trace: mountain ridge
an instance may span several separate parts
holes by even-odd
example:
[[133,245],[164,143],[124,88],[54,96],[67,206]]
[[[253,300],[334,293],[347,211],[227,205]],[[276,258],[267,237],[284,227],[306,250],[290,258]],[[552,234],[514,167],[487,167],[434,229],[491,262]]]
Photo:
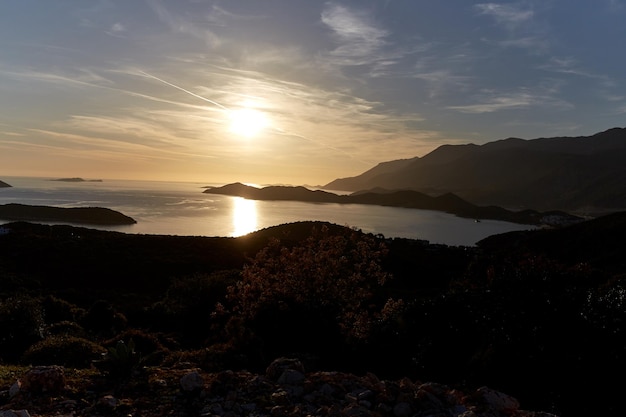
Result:
[[495,205],[515,209],[562,210],[572,212],[609,212],[626,209],[626,128],[615,127],[589,136],[540,138],[528,140],[512,137],[483,144],[443,145],[423,157],[384,162],[357,176],[337,179],[323,186],[327,190],[353,191],[376,188],[392,190],[409,189],[433,195],[450,192],[475,205]]

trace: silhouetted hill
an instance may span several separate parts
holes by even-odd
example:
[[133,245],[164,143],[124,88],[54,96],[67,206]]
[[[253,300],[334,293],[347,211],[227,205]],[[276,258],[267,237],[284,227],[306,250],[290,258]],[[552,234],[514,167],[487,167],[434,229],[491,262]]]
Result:
[[102,182],[102,180],[98,179],[88,180],[78,177],[71,177],[67,178],[64,178],[54,179],[50,181],[70,182]]
[[413,190],[380,191],[376,190],[361,191],[348,195],[339,195],[319,190],[310,190],[304,187],[278,186],[272,186],[261,188],[253,187],[238,183],[205,189],[204,193],[237,196],[258,200],[284,200],[320,203],[353,204],[375,205],[441,211],[467,218],[500,220],[524,224],[542,224],[569,223],[582,220],[580,218],[561,212],[545,213],[529,210],[515,212],[494,206],[476,206],[451,193],[447,193],[435,197]]
[[0,219],[15,221],[27,221],[62,222],[82,224],[103,225],[123,225],[136,224],[135,220],[121,213],[107,208],[93,207],[87,207],[67,208],[44,206],[35,206],[11,203],[11,204],[0,205]]
[[0,180],[0,188],[3,188],[10,187],[12,186]]
[[[321,222],[302,222],[279,225],[237,238],[145,235],[118,233],[64,225],[51,226],[21,222],[2,225],[0,236],[0,318],[6,338],[1,340],[3,365],[23,361],[21,352],[33,345],[30,330],[51,343],[69,331],[82,332],[82,339],[102,343],[104,333],[113,343],[133,337],[140,353],[153,360],[121,385],[132,389],[132,398],[150,397],[165,384],[151,384],[144,372],[161,367],[166,372],[191,369],[220,373],[207,384],[220,392],[205,398],[222,398],[237,385],[233,376],[240,370],[266,369],[270,359],[291,354],[306,362],[306,367],[345,380],[343,372],[353,372],[378,387],[386,387],[391,395],[379,398],[398,399],[401,387],[419,386],[439,394],[443,384],[463,389],[489,386],[516,397],[525,407],[564,416],[623,416],[621,376],[626,372],[624,293],[626,286],[626,211],[556,229],[508,233],[484,239],[477,248],[452,247],[408,239],[386,239],[356,232],[355,249],[371,237],[385,246],[382,268],[394,277],[373,290],[378,299],[401,298],[405,305],[361,342],[336,337],[336,320],[322,321],[318,313],[329,309],[324,299],[315,299],[310,306],[292,298],[258,314],[247,326],[225,326],[218,305],[229,308],[231,285],[236,285],[255,258],[265,259],[266,273],[252,275],[261,281],[272,277],[279,259],[266,252],[268,243],[280,238],[280,254],[287,254],[290,248],[308,248],[303,242],[320,243],[312,228],[328,227],[331,238],[317,250],[299,251],[293,269],[316,264],[317,256],[332,250],[335,237],[351,235],[350,228]],[[336,390],[336,398],[354,403],[350,392],[363,392],[361,383]],[[61,348],[43,356],[49,365],[76,354]],[[433,395],[409,395],[406,401],[431,405]],[[145,342],[157,339],[163,345],[154,357]],[[429,408],[428,415],[451,415],[446,408]],[[252,387],[263,389],[262,405],[271,396],[266,383]],[[27,396],[18,408],[32,407],[33,397]],[[15,408],[19,395],[10,400],[6,391],[3,398]],[[103,381],[109,376],[92,372],[88,373]],[[333,255],[340,258],[353,252],[349,249]],[[496,414],[514,416],[510,409]],[[400,383],[382,382],[404,377]],[[365,316],[369,303],[360,305]],[[178,380],[166,385],[178,388]],[[394,413],[388,406],[383,415]],[[316,268],[310,278],[317,279]],[[439,381],[432,384],[417,381]]]
[[324,189],[353,191],[378,187],[392,190],[411,189],[434,194],[453,193],[466,200],[479,205],[495,205],[505,207],[531,208],[539,210],[559,210],[589,212],[607,212],[626,209],[626,128],[614,128],[591,136],[543,138],[528,140],[510,138],[481,145],[443,145],[425,156],[408,160],[385,162],[356,177],[337,179],[325,185]]

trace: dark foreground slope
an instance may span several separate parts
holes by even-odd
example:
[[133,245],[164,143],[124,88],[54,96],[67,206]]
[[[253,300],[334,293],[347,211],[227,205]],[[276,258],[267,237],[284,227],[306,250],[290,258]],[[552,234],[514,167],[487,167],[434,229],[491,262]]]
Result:
[[453,193],[466,200],[479,205],[495,205],[503,207],[533,208],[539,210],[557,210],[588,212],[608,212],[626,209],[626,128],[614,128],[591,136],[543,138],[528,140],[510,138],[480,145],[443,145],[423,157],[381,164],[356,177],[338,179],[326,185],[324,189],[353,191],[378,187],[391,190],[400,189],[411,189],[431,194]]
[[128,225],[137,223],[134,219],[119,212],[107,208],[93,207],[77,207],[71,208],[44,206],[36,206],[12,203],[8,204],[0,205],[0,219],[14,221],[64,222],[68,223],[94,225]]
[[[404,239],[385,239],[387,252],[380,265],[394,277],[373,290],[372,303],[389,298],[404,300],[403,308],[395,310],[363,340],[341,336],[338,324],[317,313],[329,308],[322,298],[306,304],[287,298],[247,319],[244,313],[240,325],[222,320],[216,302],[229,307],[228,287],[241,281],[244,265],[254,266],[256,255],[274,239],[280,239],[282,247],[277,258],[266,258],[266,268],[285,264],[293,274],[320,261],[320,275],[338,260],[327,257],[334,240],[323,241],[319,252],[303,251],[293,265],[283,263],[292,248],[298,248],[316,227],[328,226],[331,236],[354,233],[343,227],[315,222],[282,225],[237,238],[218,238],[132,235],[66,226],[49,226],[20,223],[5,224],[0,239],[0,321],[6,337],[0,341],[1,361],[22,363],[35,357],[32,353],[24,359],[24,353],[43,338],[51,344],[61,330],[102,345],[132,338],[142,341],[141,352],[152,359],[151,366],[174,367],[181,363],[210,372],[238,368],[260,373],[276,357],[288,355],[302,359],[308,372],[324,370],[348,371],[362,376],[371,371],[381,378],[434,381],[471,391],[485,385],[516,397],[525,409],[550,411],[561,416],[623,416],[621,377],[626,373],[626,300],[626,240],[626,212],[559,229],[511,233],[485,239],[477,248],[451,247]],[[70,360],[57,351],[56,361]],[[368,236],[356,233],[365,243]],[[26,332],[33,327],[44,331]]]
[[0,180],[0,188],[4,188],[11,187],[11,185],[7,184],[7,183]]

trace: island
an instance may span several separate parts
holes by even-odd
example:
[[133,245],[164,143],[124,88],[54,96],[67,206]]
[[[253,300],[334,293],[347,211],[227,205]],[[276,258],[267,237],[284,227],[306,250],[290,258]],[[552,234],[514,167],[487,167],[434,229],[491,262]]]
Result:
[[59,222],[90,225],[107,225],[111,226],[124,225],[131,225],[137,223],[134,219],[121,213],[111,209],[98,207],[76,207],[68,208],[45,206],[28,205],[13,203],[0,205],[0,219],[12,221],[28,221]]
[[12,186],[1,180],[0,181],[0,188],[7,188],[12,187]]
[[432,196],[413,190],[389,190],[379,189],[358,191],[348,195],[340,195],[320,190],[311,190],[301,186],[270,186],[258,188],[239,183],[234,183],[218,187],[207,187],[203,193],[237,196],[255,200],[271,200],[298,201],[316,203],[356,204],[373,205],[441,211],[456,215],[465,218],[498,220],[521,224],[554,226],[575,223],[583,220],[583,218],[559,211],[541,212],[533,210],[512,211],[496,206],[478,206],[464,200],[452,193],[448,193],[438,196]]
[[53,179],[50,181],[70,182],[102,182],[102,180],[100,179],[87,180],[79,177],[73,177],[69,178],[65,178]]

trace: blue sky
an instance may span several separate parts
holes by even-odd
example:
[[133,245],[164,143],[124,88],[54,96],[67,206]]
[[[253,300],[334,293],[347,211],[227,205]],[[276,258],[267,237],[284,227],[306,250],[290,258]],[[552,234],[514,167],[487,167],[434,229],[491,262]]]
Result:
[[299,184],[323,184],[336,178],[357,175],[383,161],[423,155],[443,144],[483,143],[512,136],[526,138],[587,135],[626,124],[626,0],[560,0],[487,2],[460,0],[315,1],[311,0],[22,0],[0,2],[0,176],[24,175],[58,177],[113,178]]

